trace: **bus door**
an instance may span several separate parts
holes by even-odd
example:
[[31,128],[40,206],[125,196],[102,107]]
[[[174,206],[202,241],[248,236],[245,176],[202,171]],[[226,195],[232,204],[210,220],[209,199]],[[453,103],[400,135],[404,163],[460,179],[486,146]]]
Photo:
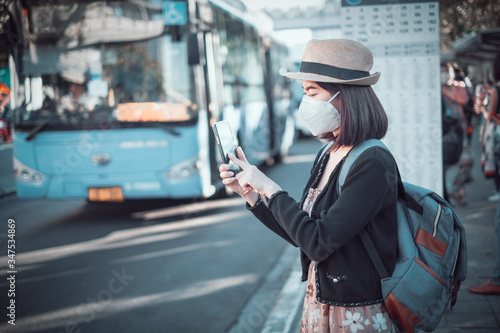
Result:
[[215,121],[221,120],[222,116],[223,100],[223,93],[222,72],[219,60],[219,39],[217,35],[208,32],[205,33],[206,53],[207,79],[209,90],[209,110],[212,117]]
[[[222,71],[219,59],[220,59],[219,54],[220,47],[218,35],[209,32],[205,32],[206,70],[206,79],[208,90],[207,94],[209,100],[208,107],[210,118],[210,125],[214,122],[219,121],[223,119],[223,113],[222,111],[224,107],[223,92]],[[211,163],[214,167],[212,169],[212,180],[214,184],[220,183],[220,179],[219,175],[218,166],[222,162],[216,144],[214,135],[210,133],[208,142],[210,151]]]
[[204,105],[200,103],[198,136],[200,151],[200,160],[208,163],[204,168],[200,169],[200,174],[205,198],[210,196],[222,186],[219,175],[218,166],[222,161],[219,155],[211,125],[215,122],[223,119],[222,111],[223,107],[223,88],[221,67],[219,61],[219,40],[217,36],[209,32],[198,32],[190,35],[189,40],[189,64],[197,67],[195,71],[198,78],[197,94],[199,101],[206,101]]
[[274,125],[276,123],[274,106],[273,89],[274,84],[273,80],[274,78],[272,74],[273,69],[272,66],[271,52],[271,47],[269,38],[264,38],[263,42],[264,46],[264,61],[263,61],[265,65],[264,70],[264,77],[265,75],[264,85],[266,92],[266,97],[268,105],[269,123],[269,150],[271,153],[271,155],[275,155],[275,152],[280,150],[276,148],[277,143],[275,130]]

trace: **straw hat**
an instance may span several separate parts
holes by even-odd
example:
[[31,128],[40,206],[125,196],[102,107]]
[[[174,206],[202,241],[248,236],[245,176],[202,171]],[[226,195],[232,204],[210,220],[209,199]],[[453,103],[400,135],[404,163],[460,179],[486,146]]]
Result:
[[374,85],[378,80],[381,73],[379,72],[371,74],[369,72],[373,65],[373,56],[369,49],[358,42],[352,40],[342,39],[331,39],[327,40],[312,40],[307,44],[305,52],[303,56],[299,72],[286,72],[281,74],[292,79],[355,85]]

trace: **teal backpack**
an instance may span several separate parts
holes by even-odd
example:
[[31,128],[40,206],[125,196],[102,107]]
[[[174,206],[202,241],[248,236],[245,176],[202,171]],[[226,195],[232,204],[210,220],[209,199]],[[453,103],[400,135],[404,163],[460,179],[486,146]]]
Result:
[[[431,332],[437,327],[449,304],[451,309],[455,303],[461,282],[466,279],[467,264],[466,234],[462,223],[450,204],[433,191],[408,183],[402,183],[398,169],[398,200],[397,204],[398,250],[397,262],[393,274],[389,275],[366,230],[360,232],[361,239],[381,279],[382,289],[385,305],[390,316],[403,331],[410,333],[421,331]],[[377,147],[389,150],[381,141],[373,139],[366,141],[352,149],[345,160],[340,173],[337,190],[339,194],[351,167],[362,153],[370,148]]]

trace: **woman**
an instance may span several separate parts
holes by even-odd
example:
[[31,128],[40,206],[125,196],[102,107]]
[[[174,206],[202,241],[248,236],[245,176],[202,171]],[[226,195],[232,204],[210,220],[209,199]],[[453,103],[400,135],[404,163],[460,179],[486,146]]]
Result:
[[302,80],[305,95],[298,110],[315,136],[334,142],[332,147],[322,156],[318,154],[302,198],[299,204],[275,183],[247,161],[241,148],[237,150],[238,158],[229,156],[243,170],[235,176],[226,164],[220,166],[220,174],[224,184],[247,200],[249,210],[264,224],[287,241],[300,248],[303,273],[302,281],[309,281],[304,304],[301,328],[301,332],[345,332],[348,328],[352,332],[398,332],[384,308],[379,277],[367,254],[358,234],[365,227],[391,274],[395,266],[397,241],[396,214],[397,187],[393,181],[396,170],[395,160],[387,151],[377,148],[366,150],[351,168],[340,194],[336,187],[340,168],[351,148],[369,139],[380,139],[386,134],[388,121],[384,110],[370,86],[378,81],[380,73],[369,74],[373,61],[371,52],[364,46],[354,41],[338,39],[334,40],[313,40],[308,43],[302,61],[300,72],[282,74],[293,79]]

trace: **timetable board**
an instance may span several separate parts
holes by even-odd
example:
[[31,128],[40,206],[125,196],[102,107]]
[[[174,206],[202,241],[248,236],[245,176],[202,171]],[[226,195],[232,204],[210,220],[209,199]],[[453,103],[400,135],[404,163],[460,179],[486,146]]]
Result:
[[395,2],[379,0],[342,0],[341,14],[342,20],[341,24],[343,37],[359,41],[372,51],[374,58],[374,65],[370,73],[382,72],[379,82],[372,87],[385,109],[389,118],[389,130],[383,141],[390,149],[396,158],[403,180],[428,188],[440,194],[443,193],[441,102],[439,37],[439,3],[435,1],[406,1],[402,0]]

